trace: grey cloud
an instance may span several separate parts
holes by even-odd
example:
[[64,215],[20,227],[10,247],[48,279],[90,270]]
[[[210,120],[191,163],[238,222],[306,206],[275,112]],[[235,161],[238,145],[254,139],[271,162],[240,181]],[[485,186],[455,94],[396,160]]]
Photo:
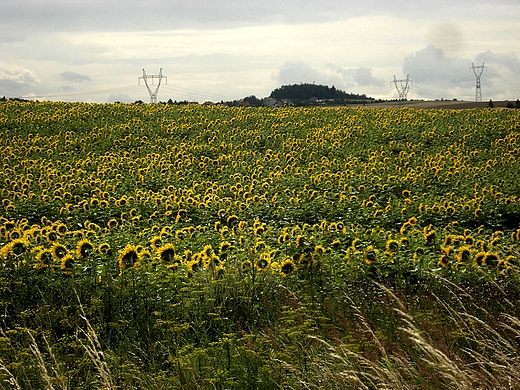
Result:
[[12,36],[0,35],[0,44],[5,43],[14,43],[23,42],[27,39],[25,37],[19,36]]
[[90,77],[86,75],[82,75],[74,72],[68,71],[59,74],[60,79],[67,82],[80,83],[89,81],[93,81]]
[[342,75],[342,83],[349,87],[383,87],[387,85],[387,82],[374,76],[371,68],[364,67],[355,68],[343,69],[344,68],[335,69],[335,73],[336,72]]
[[520,62],[518,58],[515,53],[502,54],[498,53],[494,53],[488,50],[488,51],[478,54],[475,59],[479,66],[481,61],[482,62],[492,65],[497,65],[515,73],[520,73]]
[[77,90],[74,87],[67,85],[63,86],[62,85],[61,89],[63,92],[70,93],[74,92]]
[[432,45],[430,45],[425,48],[418,51],[412,54],[404,60],[403,71],[404,74],[409,74],[414,81],[419,82],[431,81],[432,82],[443,82],[455,75],[459,75],[462,73],[466,73],[471,63],[469,60],[449,57],[446,57],[443,50]]
[[[0,23],[8,31],[13,28],[17,30],[45,31],[123,31],[192,28],[227,28],[240,26],[283,23],[320,22],[342,19],[364,15],[411,16],[424,14],[425,7],[431,6],[431,1],[425,0],[405,1],[396,3],[380,0],[370,0],[351,2],[339,0],[304,1],[298,0],[266,0],[262,1],[244,0],[224,0],[216,1],[196,0],[187,2],[151,0],[144,2],[136,0],[116,1],[48,0],[29,0],[21,2],[8,2],[3,8],[0,18]],[[435,9],[440,10],[453,5],[453,1],[445,0],[436,0]],[[466,1],[471,7],[468,13],[479,4],[487,4],[485,0]],[[464,4],[456,4],[464,8]]]
[[108,96],[107,102],[110,103],[118,102],[127,103],[133,102],[137,99],[134,99],[128,95],[120,93],[116,93],[118,94],[112,94]]
[[279,72],[273,77],[278,83],[283,85],[292,84],[304,83],[331,84],[331,80],[329,76],[314,69],[302,61],[286,61],[283,65]]
[[303,61],[286,61],[279,71],[274,75],[273,79],[282,85],[304,83],[313,83],[331,86],[333,85],[340,89],[350,92],[361,93],[370,95],[371,91],[375,87],[381,88],[387,86],[387,82],[374,76],[371,68],[362,67],[345,69],[336,67],[333,65],[326,66],[330,73],[321,72],[311,67]]
[[514,75],[520,71],[520,62],[515,54],[502,54],[489,51],[478,54],[474,60],[454,57],[447,57],[442,49],[430,45],[405,58],[403,68],[403,74],[408,75],[413,82],[411,90],[414,94],[426,99],[455,97],[472,100],[475,98],[476,84],[476,77],[471,69],[472,63],[476,66],[480,66],[485,63],[486,68],[481,75],[481,89],[484,100],[490,97],[495,99],[506,98],[513,98],[517,91],[514,84],[506,80],[514,80]]

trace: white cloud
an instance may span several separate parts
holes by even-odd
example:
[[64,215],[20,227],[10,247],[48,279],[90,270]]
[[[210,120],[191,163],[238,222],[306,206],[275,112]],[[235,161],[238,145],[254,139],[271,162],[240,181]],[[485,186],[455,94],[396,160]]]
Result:
[[7,80],[22,84],[26,84],[30,85],[39,83],[39,79],[35,72],[20,66],[10,66],[0,61],[0,80]]
[[89,76],[85,75],[84,75],[70,71],[69,71],[64,72],[59,74],[60,79],[67,82],[80,83],[89,81],[93,81],[92,80]]

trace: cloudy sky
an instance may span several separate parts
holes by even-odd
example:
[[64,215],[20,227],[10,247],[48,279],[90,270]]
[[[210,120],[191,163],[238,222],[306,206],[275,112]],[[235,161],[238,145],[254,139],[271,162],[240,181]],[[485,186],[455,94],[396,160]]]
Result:
[[304,83],[322,84],[377,98],[392,99],[398,97],[393,80],[412,79],[408,99],[475,99],[476,77],[471,67],[485,65],[481,78],[483,100],[520,99],[520,0],[416,0],[410,1],[360,0],[194,0],[188,1],[124,0],[2,0],[0,4],[0,97],[34,97],[49,100],[100,102],[150,100],[145,84],[138,85],[144,68],[147,74],[158,75],[160,68],[166,77],[159,89],[158,100],[227,101],[254,95],[260,98],[268,96],[273,89],[285,84]]

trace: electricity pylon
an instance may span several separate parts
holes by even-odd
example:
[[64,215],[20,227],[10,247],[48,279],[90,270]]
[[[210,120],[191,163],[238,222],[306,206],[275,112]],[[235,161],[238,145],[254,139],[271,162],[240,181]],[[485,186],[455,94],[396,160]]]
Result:
[[408,74],[406,79],[397,80],[395,76],[394,74],[394,80],[390,82],[393,83],[398,91],[399,99],[400,102],[407,100],[407,95],[409,91],[412,80],[409,79],[409,75]]
[[[143,76],[139,77],[138,82],[139,86],[140,84],[141,79],[143,79],[146,86],[150,95],[150,103],[157,103],[157,94],[163,78],[166,79],[166,84],[167,82],[167,77],[162,75],[162,68],[160,68],[160,70],[159,75],[147,75],[145,71],[145,69],[143,69]],[[151,79],[151,85],[153,85],[153,80],[158,78],[158,82],[157,86],[153,92],[148,83],[148,79]]]
[[486,67],[484,65],[484,61],[482,65],[483,66],[475,66],[472,62],[472,67],[469,69],[472,69],[476,77],[476,88],[475,101],[478,102],[482,102],[482,98],[481,83],[480,78],[483,72]]

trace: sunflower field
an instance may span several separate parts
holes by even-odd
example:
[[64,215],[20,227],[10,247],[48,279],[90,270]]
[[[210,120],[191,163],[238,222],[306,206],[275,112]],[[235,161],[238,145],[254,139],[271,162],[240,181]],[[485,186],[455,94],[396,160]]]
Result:
[[513,388],[520,380],[520,179],[520,109],[433,110],[350,108],[261,108],[150,104],[103,104],[7,101],[0,104],[0,389],[288,389],[385,388]]

